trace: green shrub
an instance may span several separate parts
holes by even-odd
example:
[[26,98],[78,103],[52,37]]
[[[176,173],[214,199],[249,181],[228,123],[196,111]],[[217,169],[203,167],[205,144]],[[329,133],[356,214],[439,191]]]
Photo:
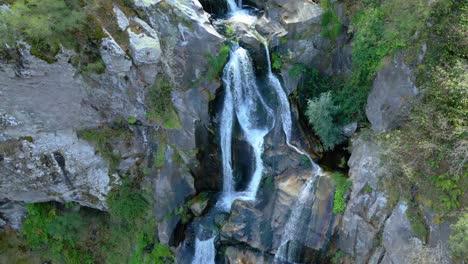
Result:
[[333,7],[333,3],[329,0],[320,0],[320,4],[324,11],[322,15],[322,19],[321,23],[322,27],[322,36],[329,39],[333,41],[338,37],[341,32],[342,26],[340,20],[341,19],[337,16],[335,11]]
[[320,138],[322,143],[325,150],[329,150],[333,149],[335,145],[343,141],[343,137],[341,132],[341,128],[334,121],[334,116],[339,112],[339,108],[333,104],[333,103],[330,91],[325,93],[321,93],[319,97],[309,100],[306,112],[305,113],[309,123],[311,124],[315,132]]
[[332,174],[332,178],[335,184],[334,202],[333,207],[333,212],[336,214],[343,214],[346,208],[346,198],[345,196],[348,190],[351,185],[351,182],[341,173],[336,172]]
[[[26,243],[26,248],[35,250],[35,255],[42,255],[41,259],[52,259],[54,263],[70,263],[74,264],[101,263],[117,264],[124,263],[143,263],[147,264],[160,263],[173,263],[174,257],[169,248],[156,242],[156,223],[152,208],[154,204],[150,193],[142,189],[138,179],[133,180],[123,179],[121,186],[111,191],[107,199],[110,214],[95,210],[79,207],[78,205],[64,206],[55,203],[33,204],[27,205],[28,215],[24,221],[22,234]],[[18,252],[25,248],[18,248]]]
[[114,189],[108,194],[107,201],[109,208],[109,212],[112,217],[125,221],[130,222],[134,219],[140,218],[144,217],[149,208],[149,203],[145,199],[139,190],[139,186],[132,182],[127,179],[122,179],[122,185]]
[[54,259],[68,263],[93,263],[93,259],[91,255],[82,249],[78,244],[79,237],[86,225],[85,220],[80,217],[79,213],[72,211],[64,213],[57,209],[55,205],[51,204],[27,204],[28,215],[23,224],[22,234],[25,238],[27,245],[34,249],[45,247]]
[[451,232],[449,242],[450,249],[452,253],[453,258],[458,261],[463,262],[468,261],[468,238],[467,240],[468,234],[468,213],[462,213],[458,219],[458,220],[455,224],[451,226]]
[[277,70],[281,69],[283,63],[281,58],[278,54],[273,52],[272,55],[272,66],[271,64],[272,69]]

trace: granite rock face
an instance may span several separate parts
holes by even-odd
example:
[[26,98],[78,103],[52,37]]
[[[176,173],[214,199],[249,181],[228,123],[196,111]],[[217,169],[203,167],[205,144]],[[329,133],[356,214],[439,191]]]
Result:
[[[106,66],[106,72],[99,75],[91,73],[83,77],[69,62],[74,54],[65,50],[57,56],[58,63],[49,64],[31,56],[27,47],[21,53],[20,60],[17,64],[1,63],[0,68],[0,174],[0,199],[7,201],[28,202],[77,202],[85,206],[106,210],[106,194],[125,177],[134,177],[143,164],[151,164],[159,146],[165,145],[165,162],[157,168],[149,168],[146,185],[153,188],[157,204],[158,219],[163,219],[158,229],[160,242],[172,243],[175,228],[180,219],[172,213],[195,194],[193,170],[202,173],[196,154],[199,142],[208,141],[209,114],[208,109],[210,97],[221,86],[217,80],[206,80],[204,74],[208,69],[209,63],[205,53],[216,55],[222,43],[223,39],[212,26],[198,1],[175,2],[136,0],[139,17],[127,17],[118,7],[114,5],[115,21],[123,35],[116,39],[104,29],[107,34],[100,47],[101,56]],[[114,153],[122,158],[112,171],[95,144],[77,136],[83,129],[101,129],[109,126],[116,120],[127,120],[130,116],[138,121],[132,126],[126,125],[128,139],[115,138],[109,141]],[[146,114],[151,108],[148,94],[151,87],[159,78],[171,83],[170,101],[176,117],[176,126],[168,128],[165,124],[146,119]],[[1,217],[8,224],[13,225],[9,220],[13,215],[1,211]],[[129,36],[128,41],[122,44],[122,36]]]
[[379,132],[387,132],[396,128],[405,120],[409,113],[411,104],[414,99],[419,93],[417,88],[414,84],[414,77],[411,68],[404,63],[402,56],[398,56],[386,65],[378,72],[373,84],[372,89],[367,101],[366,114],[369,120],[372,125],[372,129]]
[[105,209],[105,196],[109,190],[110,177],[108,173],[107,164],[103,159],[96,155],[92,146],[87,142],[78,139],[73,130],[96,124],[98,117],[96,111],[90,106],[85,103],[87,96],[86,92],[87,86],[81,78],[74,76],[75,72],[72,66],[67,63],[67,57],[64,53],[56,64],[48,64],[29,55],[25,50],[23,60],[23,67],[17,70],[11,65],[4,65],[0,74],[0,94],[3,103],[1,107],[5,121],[0,129],[0,153],[1,157],[0,166],[0,198],[14,201],[39,202],[54,200],[64,202],[75,201],[87,206]]

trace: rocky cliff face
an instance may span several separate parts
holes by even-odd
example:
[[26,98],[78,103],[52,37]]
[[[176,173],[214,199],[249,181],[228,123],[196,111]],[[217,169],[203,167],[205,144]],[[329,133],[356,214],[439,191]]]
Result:
[[[107,210],[106,195],[126,177],[135,178],[143,171],[156,203],[154,210],[158,223],[158,241],[173,247],[179,263],[190,263],[193,255],[188,245],[194,242],[194,230],[176,210],[188,204],[196,217],[202,217],[213,204],[213,198],[191,199],[200,193],[219,191],[221,186],[217,129],[219,118],[216,113],[223,92],[220,80],[206,78],[214,62],[209,58],[217,56],[225,40],[212,25],[210,15],[203,10],[221,14],[227,10],[224,4],[212,1],[185,1],[135,0],[136,12],[129,17],[116,5],[113,9],[116,23],[124,39],[107,31],[100,48],[100,54],[106,66],[105,74],[81,74],[70,63],[72,52],[64,50],[57,56],[57,63],[49,64],[30,55],[28,45],[23,44],[17,63],[2,63],[0,67],[0,224],[20,228],[25,203],[53,201],[72,202],[101,210]],[[430,211],[426,217],[430,232],[428,241],[420,238],[414,232],[407,214],[408,204],[404,201],[391,202],[383,185],[388,176],[389,169],[385,167],[384,148],[377,139],[379,134],[397,128],[408,115],[412,100],[417,98],[418,90],[414,83],[413,69],[405,63],[402,57],[397,57],[380,68],[367,101],[366,113],[373,131],[362,131],[352,137],[351,156],[348,162],[351,190],[347,195],[347,205],[343,216],[333,213],[335,184],[327,173],[320,176],[315,185],[314,201],[303,214],[301,235],[307,237],[285,246],[301,249],[301,255],[291,257],[296,263],[311,263],[329,260],[326,251],[338,249],[346,254],[343,263],[410,263],[427,242],[432,246],[447,244],[446,225],[432,223]],[[214,229],[219,230],[217,260],[221,263],[272,263],[282,244],[286,225],[302,189],[306,186],[311,170],[308,160],[286,145],[280,126],[266,137],[263,157],[265,168],[256,203],[235,201],[230,212],[216,215]],[[323,9],[313,1],[269,0],[252,0],[245,3],[264,10],[254,26],[237,25],[234,29],[241,45],[247,48],[254,58],[258,72],[265,72],[265,50],[254,30],[267,39],[270,48],[281,58],[282,64],[278,70],[289,94],[297,88],[302,73],[293,76],[289,71],[297,63],[311,65],[330,75],[347,74],[351,67],[351,39],[344,29],[334,44],[320,34]],[[294,126],[293,144],[309,150],[317,149],[303,137],[307,132],[299,125]],[[165,113],[155,113],[164,86],[170,85]],[[341,24],[346,29],[350,23],[343,14]],[[358,126],[354,122],[347,136],[351,137]],[[335,3],[337,10],[344,13],[343,3]],[[300,124],[298,114],[293,113],[294,124]],[[242,163],[243,155],[236,155],[235,162]],[[202,220],[195,218],[192,224]]]
[[[119,184],[119,178],[124,175],[135,175],[135,169],[152,163],[158,148],[167,160],[152,172],[151,182],[158,204],[158,217],[162,218],[180,206],[189,195],[195,194],[193,174],[200,167],[196,157],[197,143],[207,142],[209,122],[208,108],[210,97],[220,85],[216,80],[204,80],[209,64],[206,54],[217,54],[223,39],[209,23],[208,16],[197,1],[188,3],[166,3],[142,1],[136,3],[140,17],[128,17],[115,5],[113,11],[120,31],[128,37],[119,43],[104,29],[108,36],[103,39],[100,51],[106,67],[105,74],[81,76],[69,63],[71,53],[67,50],[59,54],[57,63],[49,64],[30,55],[26,44],[16,64],[2,64],[0,74],[0,95],[2,99],[0,126],[0,184],[2,200],[28,203],[50,201],[67,202],[74,201],[86,206],[106,210],[105,196],[112,187]],[[159,79],[169,80],[173,88],[169,95],[175,114],[176,126],[148,121],[147,114],[152,107],[148,98],[151,88]],[[92,129],[98,132],[107,129],[116,119],[125,120],[131,117],[138,121],[129,125],[124,125],[125,139],[118,134],[109,134],[112,154],[120,157],[116,164],[109,165],[109,159],[94,140],[81,136],[80,131]],[[168,243],[178,219],[174,218],[162,223],[159,229],[161,241]],[[2,210],[5,219],[9,220],[9,214]]]

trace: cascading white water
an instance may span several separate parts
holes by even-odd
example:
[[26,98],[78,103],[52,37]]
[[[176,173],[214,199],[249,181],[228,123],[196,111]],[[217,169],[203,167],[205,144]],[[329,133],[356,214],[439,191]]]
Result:
[[237,5],[236,0],[227,0],[228,6],[229,13],[230,12],[234,12],[238,10],[242,7],[242,4],[240,4],[240,7]]
[[[235,199],[254,201],[260,184],[264,167],[261,156],[263,152],[264,137],[274,127],[274,117],[273,110],[268,107],[260,93],[257,85],[252,63],[247,51],[236,45],[230,53],[230,58],[223,71],[223,80],[225,87],[225,92],[224,103],[221,115],[220,126],[220,138],[223,172],[223,191],[220,199],[217,204],[217,207],[224,211],[229,211],[232,203]],[[232,134],[235,116],[240,126],[244,137],[247,142],[253,148],[255,163],[255,168],[246,190],[242,191],[236,191],[233,178],[232,159]],[[215,235],[212,238],[202,241],[197,236],[195,246],[195,254],[192,264],[208,263],[209,264],[214,263],[215,253],[215,249],[214,245]]]
[[[224,70],[223,79],[225,86],[225,97],[221,121],[221,142],[223,166],[223,192],[220,200],[218,204],[228,212],[234,199],[238,199],[251,201],[255,199],[261,179],[263,171],[263,162],[261,158],[263,147],[264,137],[272,127],[274,121],[273,112],[265,103],[258,89],[252,63],[247,51],[240,47],[236,46],[230,54],[230,60],[226,65]],[[236,116],[246,140],[253,149],[255,158],[255,169],[247,188],[245,191],[235,191],[232,173],[231,158],[232,160],[231,152],[232,128],[234,120],[234,116]]]
[[322,170],[311,158],[306,152],[291,144],[292,126],[292,120],[290,106],[287,95],[282,86],[278,78],[273,73],[271,69],[271,63],[268,45],[265,40],[264,46],[266,53],[268,65],[268,79],[270,84],[274,89],[277,95],[280,105],[280,112],[282,123],[283,130],[285,134],[286,139],[286,143],[289,147],[293,148],[296,152],[307,157],[313,167],[313,175],[317,175],[321,174]]
[[294,255],[294,249],[285,248],[288,241],[297,241],[305,243],[306,238],[302,232],[304,231],[302,225],[307,224],[302,218],[308,214],[304,212],[306,208],[310,208],[315,197],[313,188],[318,175],[322,174],[322,169],[318,166],[306,152],[295,146],[291,143],[292,127],[292,120],[290,107],[287,95],[282,86],[279,80],[273,73],[271,69],[271,64],[268,46],[265,40],[264,45],[266,53],[268,65],[268,79],[270,84],[274,89],[278,97],[280,113],[283,130],[284,131],[287,145],[293,149],[298,153],[307,157],[312,166],[312,170],[311,175],[302,190],[291,212],[291,214],[286,224],[281,240],[281,244],[275,257],[276,259],[283,260],[287,260],[288,258],[287,254],[291,254]]
[[215,252],[214,241],[215,237],[212,237],[212,238],[202,241],[197,238],[196,237],[195,246],[195,253],[194,258],[192,262],[192,264],[215,264]]

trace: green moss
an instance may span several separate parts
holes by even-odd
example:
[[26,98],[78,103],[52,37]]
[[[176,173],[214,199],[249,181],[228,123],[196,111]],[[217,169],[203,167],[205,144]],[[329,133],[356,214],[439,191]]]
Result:
[[345,196],[348,190],[351,185],[351,182],[341,173],[336,172],[331,175],[336,187],[335,190],[334,198],[333,211],[335,214],[343,214],[346,208],[346,203]]
[[206,75],[206,79],[208,80],[212,80],[220,76],[221,73],[228,59],[229,55],[229,46],[225,45],[223,45],[220,49],[220,50],[217,56],[215,57],[210,54],[206,54],[207,57],[209,62],[209,68]]
[[166,158],[166,153],[167,145],[162,142],[159,143],[154,161],[154,167],[156,168],[160,168],[165,164]]
[[179,117],[173,105],[171,97],[171,87],[169,82],[164,78],[158,77],[155,83],[150,89],[147,96],[147,103],[149,110],[147,113],[147,117],[149,121],[160,124],[164,127],[168,129],[177,129],[181,128],[181,125]]
[[406,214],[411,225],[413,231],[417,238],[418,237],[422,241],[426,241],[427,236],[428,234],[428,230],[426,226],[425,221],[423,217],[423,214],[419,209],[416,204],[411,204],[409,208],[407,209]]
[[95,144],[97,152],[104,158],[109,162],[109,169],[110,173],[116,172],[117,167],[120,163],[121,159],[121,156],[119,152],[115,151],[112,145],[114,140],[118,139],[123,140],[128,140],[132,135],[129,129],[126,121],[121,119],[117,119],[110,125],[104,125],[97,128],[93,128],[85,129],[78,131],[78,137],[82,138],[86,140]]
[[321,0],[320,4],[324,11],[322,15],[322,19],[321,23],[322,27],[322,36],[329,39],[333,41],[338,37],[341,32],[342,26],[340,20],[341,19],[337,16],[333,6],[333,3],[329,0]]

